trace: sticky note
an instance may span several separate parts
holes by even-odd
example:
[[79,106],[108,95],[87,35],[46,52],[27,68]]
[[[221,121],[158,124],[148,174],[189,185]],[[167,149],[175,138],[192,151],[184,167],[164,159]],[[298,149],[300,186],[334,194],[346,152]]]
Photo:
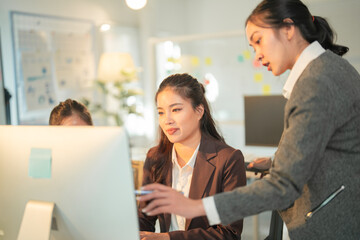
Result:
[[255,73],[254,76],[254,81],[257,82],[261,82],[263,79],[263,74],[261,73]]
[[238,62],[244,62],[244,57],[241,55],[240,54],[237,58]]
[[191,65],[194,66],[199,66],[200,62],[198,57],[192,57],[191,60]]
[[247,60],[251,58],[251,52],[248,50],[244,50],[246,51],[243,51],[244,58]]
[[31,151],[29,159],[29,176],[33,178],[51,178],[51,171],[52,157],[52,153],[51,149],[43,148],[32,148]]
[[208,66],[212,65],[212,58],[208,57],[206,57],[205,60],[205,65],[209,65]]
[[261,62],[255,59],[253,62],[253,66],[256,68],[260,68],[261,66]]
[[271,92],[271,86],[267,84],[265,86],[264,84],[262,88],[263,94],[264,95],[269,95]]

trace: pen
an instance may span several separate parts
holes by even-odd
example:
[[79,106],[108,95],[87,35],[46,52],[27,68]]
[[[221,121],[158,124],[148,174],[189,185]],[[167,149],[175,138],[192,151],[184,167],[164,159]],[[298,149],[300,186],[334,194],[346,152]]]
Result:
[[343,184],[339,189],[334,192],[326,199],[322,203],[306,214],[305,219],[306,217],[306,220],[310,219],[314,214],[326,205],[332,200],[340,193],[344,190],[345,186]]
[[[140,196],[148,194],[154,192],[151,190],[135,190],[134,193],[135,191],[135,195]],[[179,193],[184,194],[182,191],[178,191]]]
[[135,195],[142,196],[140,195],[144,195],[154,192],[151,190],[135,190]]

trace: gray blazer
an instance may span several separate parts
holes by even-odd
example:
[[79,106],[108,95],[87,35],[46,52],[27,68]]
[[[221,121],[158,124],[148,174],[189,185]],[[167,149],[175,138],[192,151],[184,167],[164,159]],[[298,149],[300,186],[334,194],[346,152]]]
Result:
[[[360,239],[360,75],[347,61],[331,52],[326,51],[308,65],[295,84],[293,91],[285,107],[284,126],[284,131],[269,175],[263,179],[255,182],[249,186],[235,189],[231,192],[218,195],[214,197],[222,224],[228,224],[236,220],[268,210],[279,209],[282,217],[288,228],[291,239]],[[342,186],[346,187],[333,200],[325,204],[325,200]],[[306,220],[306,214],[313,210],[314,214]],[[317,207],[323,203],[324,207]]]

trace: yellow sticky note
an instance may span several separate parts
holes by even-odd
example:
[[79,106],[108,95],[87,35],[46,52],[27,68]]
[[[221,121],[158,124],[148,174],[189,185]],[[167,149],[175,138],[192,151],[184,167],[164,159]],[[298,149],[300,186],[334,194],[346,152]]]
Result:
[[264,84],[262,88],[263,94],[264,95],[269,95],[271,92],[271,86],[267,84],[265,86]]
[[263,74],[261,73],[255,73],[254,76],[254,81],[257,82],[261,82],[263,79]]
[[249,50],[245,50],[243,53],[244,58],[247,60],[251,58],[251,54]]
[[174,62],[174,58],[172,57],[170,57],[166,59],[168,60],[166,61],[170,62]]
[[199,62],[199,58],[197,57],[192,57],[191,60],[191,64],[194,66],[198,66],[200,61]]
[[207,66],[212,65],[212,58],[208,57],[206,57],[205,60],[205,65],[209,65]]

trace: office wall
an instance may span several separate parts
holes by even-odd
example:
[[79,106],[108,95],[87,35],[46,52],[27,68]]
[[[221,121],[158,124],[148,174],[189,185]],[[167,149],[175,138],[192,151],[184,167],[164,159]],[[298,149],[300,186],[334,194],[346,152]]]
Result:
[[[196,1],[186,0],[186,7],[187,14],[186,21],[186,34],[204,33],[229,31],[239,29],[245,30],[244,23],[247,17],[260,0],[246,0],[242,1],[234,0],[219,1],[217,0],[198,0]],[[358,25],[360,21],[360,1],[356,0],[303,0],[313,15],[321,16],[326,18],[337,34],[337,42],[350,47],[350,52],[344,56],[356,66],[358,71],[360,71],[360,44],[357,43],[360,37],[360,33]]]
[[3,89],[2,86],[2,82],[0,82],[0,91],[1,89],[0,94],[0,125],[2,125],[6,124],[5,107],[4,99],[4,95],[2,89]]
[[[3,82],[1,74],[1,65],[0,66],[0,125],[2,125],[6,124],[6,115],[5,117],[6,112],[4,99]],[[1,50],[0,52],[1,54]],[[1,55],[0,57],[1,59]],[[0,63],[1,64],[1,60]]]
[[360,72],[360,46],[359,42],[360,36],[359,26],[360,20],[360,1],[356,0],[305,0],[310,3],[308,4],[311,12],[313,15],[317,15],[325,17],[328,21],[337,34],[337,43],[343,45],[348,46],[350,50],[344,57],[346,59]]
[[[189,35],[195,34],[223,32],[237,30],[245,30],[244,23],[247,17],[260,0],[243,0],[245,1],[231,0],[222,1],[214,0],[184,0],[180,1],[166,0],[155,0],[149,2],[148,6],[140,14],[140,25],[143,47],[143,55],[145,60],[148,55],[148,37],[165,37]],[[357,31],[357,25],[360,20],[359,14],[357,13],[360,9],[360,1],[356,0],[304,0],[313,14],[323,16],[328,19],[330,23],[336,31],[338,35],[338,43],[343,44],[350,47],[350,51],[345,57],[360,71],[360,47],[357,42],[360,37],[360,31]],[[275,150],[272,148],[256,148],[244,146],[244,137],[243,126],[239,126],[234,129],[234,124],[220,124],[223,132],[229,143],[236,147],[243,149],[247,152],[259,152],[259,154],[271,154]],[[144,85],[146,97],[146,104],[149,109],[153,107],[153,99],[155,88],[149,77],[152,73],[151,68],[153,67],[151,62],[144,62]],[[155,120],[157,115],[153,115],[149,114],[145,114],[150,127],[155,125],[151,121]],[[285,82],[286,76],[278,78],[280,83]],[[240,83],[232,84],[228,84],[238,86]],[[241,109],[233,109],[240,111]]]
[[[207,0],[198,0],[196,1],[187,1],[187,30],[189,34],[230,31],[240,29],[245,30],[244,23],[247,17],[255,6],[260,2],[260,0],[252,1],[243,1],[229,0],[225,1]],[[354,66],[360,73],[360,46],[358,42],[360,38],[360,32],[357,25],[360,21],[360,16],[358,13],[360,9],[360,1],[356,0],[304,0],[312,14],[321,16],[326,18],[337,34],[337,43],[350,47],[350,51],[345,56]],[[245,146],[244,136],[243,123],[228,123],[220,121],[219,125],[228,143],[233,146],[241,149],[250,159],[254,155],[268,155],[275,151],[275,148],[257,147],[251,147]],[[227,85],[234,86],[239,86],[239,81],[243,81],[241,84],[247,85],[248,79],[235,78],[231,76],[227,76]],[[243,109],[240,105],[238,108],[234,107],[234,111],[240,111]],[[235,100],[232,102],[237,102],[238,96],[232,96]],[[280,78],[279,79],[281,83],[287,79]]]
[[[216,32],[221,32],[235,30],[245,30],[244,23],[247,17],[255,6],[261,1],[259,0],[245,0],[241,1],[233,0],[220,1],[214,0],[199,0],[195,1],[187,0],[186,5],[187,16],[186,21],[186,33],[190,34]],[[337,43],[350,47],[350,50],[344,57],[352,63],[359,72],[360,70],[360,45],[357,40],[360,39],[360,33],[358,25],[360,21],[360,1],[356,0],[303,0],[313,15],[321,16],[326,18],[337,34]]]
[[[0,48],[0,125],[2,125],[6,123],[6,112],[4,94],[3,87],[3,83],[2,70],[3,72],[2,65],[2,58],[1,45]],[[0,33],[0,45],[1,43],[1,32]],[[1,27],[0,30],[1,31]]]

